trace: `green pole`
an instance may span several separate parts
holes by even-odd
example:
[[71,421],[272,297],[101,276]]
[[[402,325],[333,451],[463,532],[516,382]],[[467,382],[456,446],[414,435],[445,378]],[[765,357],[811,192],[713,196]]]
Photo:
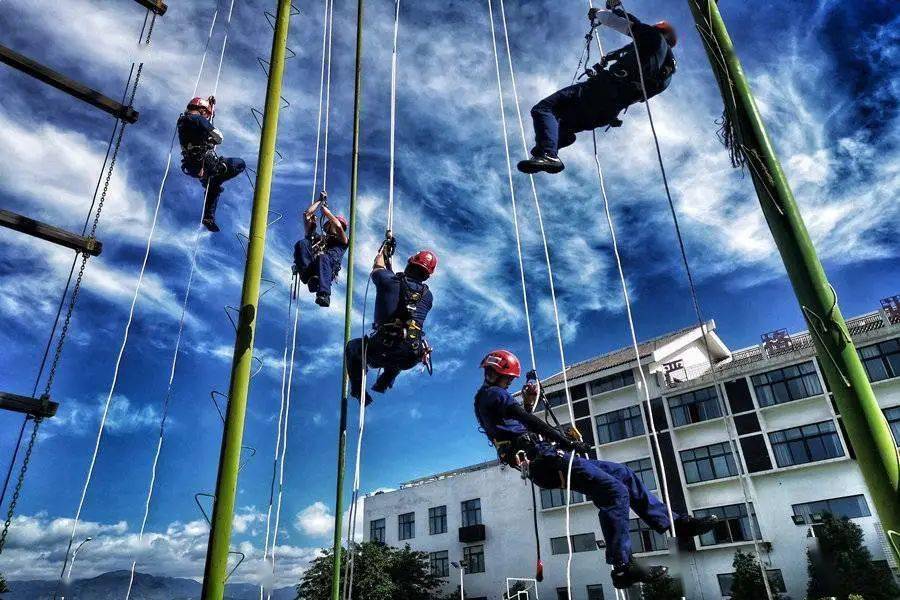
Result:
[[270,197],[285,56],[291,9],[291,0],[278,0],[258,160],[257,176],[251,218],[246,263],[229,391],[229,399],[225,421],[202,591],[202,600],[221,600],[224,594],[238,474],[251,370],[254,337],[265,248]]
[[[359,141],[360,127],[364,0],[358,0],[356,40],[354,100],[350,187],[349,220],[349,242],[345,309],[344,348],[351,339],[356,222],[356,206],[358,189]],[[340,600],[340,584],[341,572],[343,495],[346,455],[349,380],[345,359],[341,389],[341,402],[338,443],[336,492],[334,518],[333,559],[333,569],[331,595],[332,600]]]
[[764,214],[811,332],[824,374],[832,391],[869,491],[896,558],[900,560],[900,460],[888,425],[878,404],[838,306],[836,294],[828,281],[763,123],[747,80],[715,1],[711,0],[689,0],[690,7],[725,101],[726,127],[730,126],[734,137],[726,137],[732,149],[749,168]]

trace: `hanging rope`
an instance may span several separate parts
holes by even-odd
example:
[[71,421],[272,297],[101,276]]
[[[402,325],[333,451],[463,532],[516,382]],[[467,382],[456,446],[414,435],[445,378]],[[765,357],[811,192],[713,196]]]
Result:
[[[57,343],[42,397],[49,398],[52,387],[81,287],[89,255],[84,252]],[[42,418],[34,418],[31,432],[19,473],[13,495],[10,502],[0,538],[0,553],[2,553],[28,469]],[[112,176],[125,131],[125,123],[123,122],[116,138],[110,163],[88,236],[91,241],[95,239],[100,217],[106,200]],[[149,46],[156,18],[155,13],[147,26],[147,17],[146,15],[140,38],[144,46]],[[129,109],[133,105],[143,70],[144,63],[139,63],[128,102]],[[20,444],[24,431],[26,423],[23,424],[19,439]],[[18,445],[13,456],[18,453]],[[44,360],[40,368],[43,369]],[[69,276],[71,282],[71,272]]]
[[[320,190],[318,186],[318,178],[321,136],[322,130],[323,107],[325,95],[326,71],[326,60],[330,51],[328,34],[330,26],[329,14],[334,15],[330,10],[331,6],[331,0],[325,0],[323,4],[324,8],[323,19],[320,82],[316,138],[313,180],[312,185],[311,200],[315,201]],[[330,87],[330,63],[329,61],[328,72],[329,89]]]
[[332,64],[333,36],[334,12],[334,0],[326,0],[328,16],[327,21],[328,34],[327,49],[327,70],[325,88],[324,131],[324,143],[322,153],[322,181],[321,190],[327,190],[328,162],[329,155],[328,148],[329,147],[331,92]]
[[[668,204],[672,218],[694,310],[709,361],[718,403],[725,421],[725,427],[733,453],[737,451],[737,435],[732,430],[733,423],[727,418],[729,412],[726,404],[721,396],[720,383],[709,344],[705,322],[702,313],[675,206],[671,193],[666,170],[648,96],[638,45],[633,34],[631,20],[626,18],[630,36],[633,42],[644,104],[654,141],[657,158]],[[755,524],[753,517],[748,517],[755,551],[768,600],[773,600],[772,592],[763,560]],[[751,515],[752,490],[747,489],[753,484],[747,480],[747,476],[742,471],[739,475],[746,512]]]
[[[561,367],[561,373],[571,426],[576,432],[574,410],[568,383],[568,377],[560,319],[551,260],[540,204],[534,177],[529,175],[530,183],[545,257]],[[517,117],[525,157],[529,154],[526,139],[510,46],[504,1],[499,1],[510,76],[515,102]],[[571,597],[571,568],[574,551],[571,536],[571,478],[575,455],[571,452],[566,477],[566,535],[568,551],[566,572],[567,590]],[[501,96],[501,117],[503,121],[504,141],[506,149],[507,167],[510,184],[512,190],[512,174],[506,129],[505,114],[502,104],[502,87],[493,21],[493,12],[491,0],[488,0],[493,45],[498,84]]]
[[[171,139],[164,174],[158,192],[150,229],[147,239],[143,258],[128,314],[122,340],[114,366],[112,382],[104,405],[90,462],[76,512],[62,568],[57,583],[58,588],[62,584],[77,531],[86,498],[88,492],[116,386],[135,311],[137,300],[139,298],[157,224],[166,182],[170,171],[177,133],[176,126]],[[218,12],[218,7],[214,12],[192,95],[196,96],[200,81],[205,65]],[[192,263],[191,278],[192,280],[196,254],[196,243]],[[176,348],[172,369],[172,377],[178,352]],[[152,489],[155,473],[151,478],[151,489],[148,495],[152,495]],[[186,291],[184,310],[189,296]],[[161,423],[161,432],[164,431],[164,423]],[[154,459],[154,470],[157,461],[158,457]],[[147,515],[145,514],[142,534]],[[215,87],[219,86],[217,79]],[[184,328],[182,323],[180,330]]]
[[386,238],[391,235],[393,228],[394,206],[395,148],[396,126],[396,101],[397,79],[398,40],[399,28],[400,0],[395,0],[395,5],[392,54],[391,63],[390,131],[389,172],[389,181]]

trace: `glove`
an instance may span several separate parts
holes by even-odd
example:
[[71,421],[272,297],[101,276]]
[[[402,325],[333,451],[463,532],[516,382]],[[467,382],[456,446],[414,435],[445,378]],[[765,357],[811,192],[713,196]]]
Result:
[[591,450],[589,446],[583,442],[573,441],[571,444],[571,451],[577,454],[582,455],[589,455]]
[[327,205],[327,192],[323,190],[320,193],[317,201],[321,203],[323,205]]
[[223,139],[223,135],[220,130],[214,128],[210,133],[210,139],[212,140],[213,144],[218,145],[222,143]]
[[216,104],[216,100],[215,96],[212,95],[208,97],[208,101],[211,105],[215,105]]
[[622,3],[621,0],[606,0],[606,6],[608,10],[612,10],[616,8],[621,7]]
[[593,8],[590,8],[588,14],[588,18],[592,23],[596,20],[599,9],[595,7],[591,7]]

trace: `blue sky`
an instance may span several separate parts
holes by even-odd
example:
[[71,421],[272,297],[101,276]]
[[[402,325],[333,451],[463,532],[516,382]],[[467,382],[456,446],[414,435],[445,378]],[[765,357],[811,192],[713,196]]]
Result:
[[[485,2],[404,3],[400,37],[395,228],[401,257],[427,245],[442,259],[432,285],[437,300],[427,328],[435,348],[435,376],[409,372],[369,411],[363,490],[395,486],[406,479],[491,458],[470,412],[480,354],[499,345],[527,352],[486,6]],[[858,5],[824,1],[722,3],[724,14],[779,154],[847,316],[873,310],[881,297],[898,293],[898,149],[897,16],[887,0]],[[245,179],[227,185],[220,211],[223,234],[204,235],[150,522],[153,546],[139,549],[136,540],[202,192],[175,169],[166,186],[160,223],[80,531],[97,539],[80,555],[77,577],[125,567],[140,549],[142,571],[183,576],[200,574],[206,538],[192,494],[213,489],[221,429],[208,392],[227,388],[233,334],[222,307],[239,299],[243,260],[233,233],[246,231],[251,194]],[[142,118],[128,130],[99,230],[105,252],[91,260],[54,390],[60,414],[44,426],[1,569],[9,578],[55,577],[80,492],[145,243],[174,121],[189,97],[216,1],[181,0],[157,23],[136,105]],[[628,8],[647,21],[666,17],[680,27],[679,70],[670,89],[652,104],[704,311],[732,349],[756,343],[764,330],[805,327],[747,177],[731,169],[714,133],[722,105],[685,2],[634,0]],[[284,95],[292,103],[281,119],[279,146],[286,158],[276,170],[271,204],[286,217],[270,231],[265,274],[282,283],[262,299],[256,347],[265,364],[252,386],[245,440],[259,452],[241,476],[235,541],[250,558],[238,576],[251,581],[258,575],[278,407],[290,250],[299,233],[299,213],[311,197],[323,4],[315,1],[294,18]],[[111,119],[8,68],[0,69],[0,206],[74,230],[82,223],[102,162]],[[332,509],[344,290],[342,277],[328,311],[303,298],[282,523],[280,583],[291,583],[328,536]],[[567,357],[571,363],[627,344],[627,327],[597,188],[589,137],[581,135],[577,146],[564,151],[565,173],[538,179],[560,299]],[[640,336],[649,337],[690,324],[693,318],[643,107],[630,109],[623,127],[601,135],[600,147]],[[9,0],[0,15],[4,44],[117,97],[133,60],[143,12],[135,2]],[[29,394],[71,255],[4,229],[0,262],[0,390]],[[367,268],[385,227],[388,162],[390,46],[393,2],[367,3],[356,305],[361,308]],[[586,6],[540,1],[507,7],[522,110],[570,80],[580,52]],[[249,108],[263,105],[264,81],[255,56],[267,56],[271,33],[262,14],[272,2],[236,0],[220,87],[217,124],[226,135],[221,151],[255,164],[258,133]],[[345,210],[349,167],[355,2],[336,3],[329,186],[331,205]],[[543,256],[526,178],[515,176],[540,371],[547,375],[559,368]],[[212,86],[227,1],[223,0],[201,91]],[[0,414],[0,455],[8,457],[20,419]],[[513,152],[521,152],[508,80],[504,81]],[[606,32],[609,49],[625,42]]]

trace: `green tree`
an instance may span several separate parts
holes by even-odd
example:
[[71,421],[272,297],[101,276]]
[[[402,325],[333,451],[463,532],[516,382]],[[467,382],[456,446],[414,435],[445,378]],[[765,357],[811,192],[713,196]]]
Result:
[[681,582],[666,574],[663,578],[650,583],[646,583],[642,586],[643,596],[643,600],[680,600],[683,596]]
[[809,598],[835,597],[839,600],[847,600],[851,594],[857,594],[868,600],[893,600],[900,597],[900,591],[889,570],[880,565],[873,563],[870,551],[864,544],[864,538],[862,530],[857,524],[847,519],[835,519],[830,515],[825,515],[824,523],[816,526],[817,547],[807,551],[809,580],[807,594]]
[[[758,600],[766,597],[766,590],[759,564],[755,555],[738,550],[735,554],[733,562],[734,573],[731,592],[731,600]],[[782,596],[772,589],[773,600],[779,600]]]
[[[373,542],[352,545],[354,556],[353,598],[368,600],[432,600],[437,597],[443,580],[431,574],[428,553],[412,551],[408,545],[400,549]],[[332,568],[333,554],[328,550],[322,555],[314,560],[297,587],[298,600],[329,600],[331,596]],[[348,552],[343,552],[341,571],[345,570]]]

